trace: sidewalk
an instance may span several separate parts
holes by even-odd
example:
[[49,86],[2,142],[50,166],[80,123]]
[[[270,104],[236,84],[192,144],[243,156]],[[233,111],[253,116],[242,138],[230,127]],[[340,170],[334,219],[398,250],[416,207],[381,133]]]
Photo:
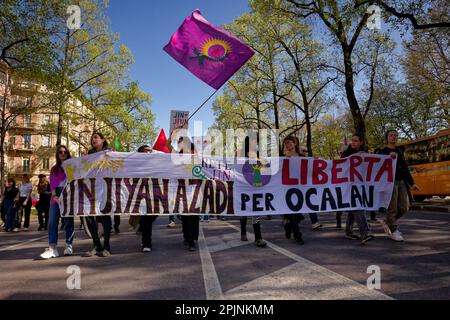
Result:
[[439,199],[435,198],[422,202],[413,202],[410,207],[410,210],[432,211],[439,212],[450,212],[450,200],[448,197],[445,199]]
[[423,211],[445,212],[450,212],[450,206],[441,205],[427,205],[429,204],[424,205],[420,203],[414,203],[410,205],[410,210]]

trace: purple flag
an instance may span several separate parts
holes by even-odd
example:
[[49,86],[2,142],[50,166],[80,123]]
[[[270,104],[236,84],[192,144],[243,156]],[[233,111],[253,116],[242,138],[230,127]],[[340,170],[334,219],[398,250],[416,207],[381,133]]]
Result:
[[169,43],[163,49],[171,56],[195,75],[215,89],[219,89],[235,72],[253,56],[254,52],[253,50],[230,33],[215,26],[206,20],[198,9],[193,12],[191,16],[187,17],[181,26],[172,36]]

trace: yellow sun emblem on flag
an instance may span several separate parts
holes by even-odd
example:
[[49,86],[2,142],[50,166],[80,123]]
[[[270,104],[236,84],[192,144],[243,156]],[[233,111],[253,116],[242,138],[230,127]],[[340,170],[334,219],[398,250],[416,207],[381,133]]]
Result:
[[190,58],[192,59],[199,58],[199,65],[203,65],[205,59],[209,61],[216,62],[223,62],[232,50],[232,47],[230,43],[224,40],[216,38],[211,38],[204,41],[201,45],[200,50],[194,48],[193,50],[196,56]]
[[223,59],[230,53],[232,49],[230,44],[226,41],[219,39],[215,39],[213,38],[206,41],[202,44],[201,49],[200,51],[202,55],[206,56],[215,60]]

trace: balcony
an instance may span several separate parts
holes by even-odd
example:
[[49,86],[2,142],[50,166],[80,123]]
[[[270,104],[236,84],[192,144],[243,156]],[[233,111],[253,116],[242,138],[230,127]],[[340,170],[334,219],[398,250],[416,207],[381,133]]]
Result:
[[29,107],[30,107],[27,103],[21,102],[12,102],[7,104],[7,108],[13,112],[17,110],[23,110]]
[[8,144],[7,149],[9,151],[16,152],[14,153],[28,154],[32,154],[35,150],[35,146],[31,144],[25,143],[18,143],[14,144]]
[[29,132],[30,133],[37,131],[40,126],[35,122],[28,123],[20,122],[19,123],[11,124],[10,128],[7,130],[9,131],[13,134],[25,133]]
[[11,175],[17,175],[17,176],[25,174],[31,174],[32,171],[30,167],[17,166],[12,168],[11,167],[8,171],[8,174]]
[[40,85],[32,82],[17,82],[11,86],[11,90],[12,94],[17,95],[27,95],[31,93],[37,93],[39,90]]

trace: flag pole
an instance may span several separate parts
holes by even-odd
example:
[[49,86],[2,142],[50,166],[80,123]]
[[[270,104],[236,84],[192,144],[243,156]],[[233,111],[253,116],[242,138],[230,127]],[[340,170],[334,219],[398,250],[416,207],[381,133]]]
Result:
[[186,121],[187,122],[204,106],[219,90],[220,88],[216,90],[199,106],[199,107],[192,113]]

